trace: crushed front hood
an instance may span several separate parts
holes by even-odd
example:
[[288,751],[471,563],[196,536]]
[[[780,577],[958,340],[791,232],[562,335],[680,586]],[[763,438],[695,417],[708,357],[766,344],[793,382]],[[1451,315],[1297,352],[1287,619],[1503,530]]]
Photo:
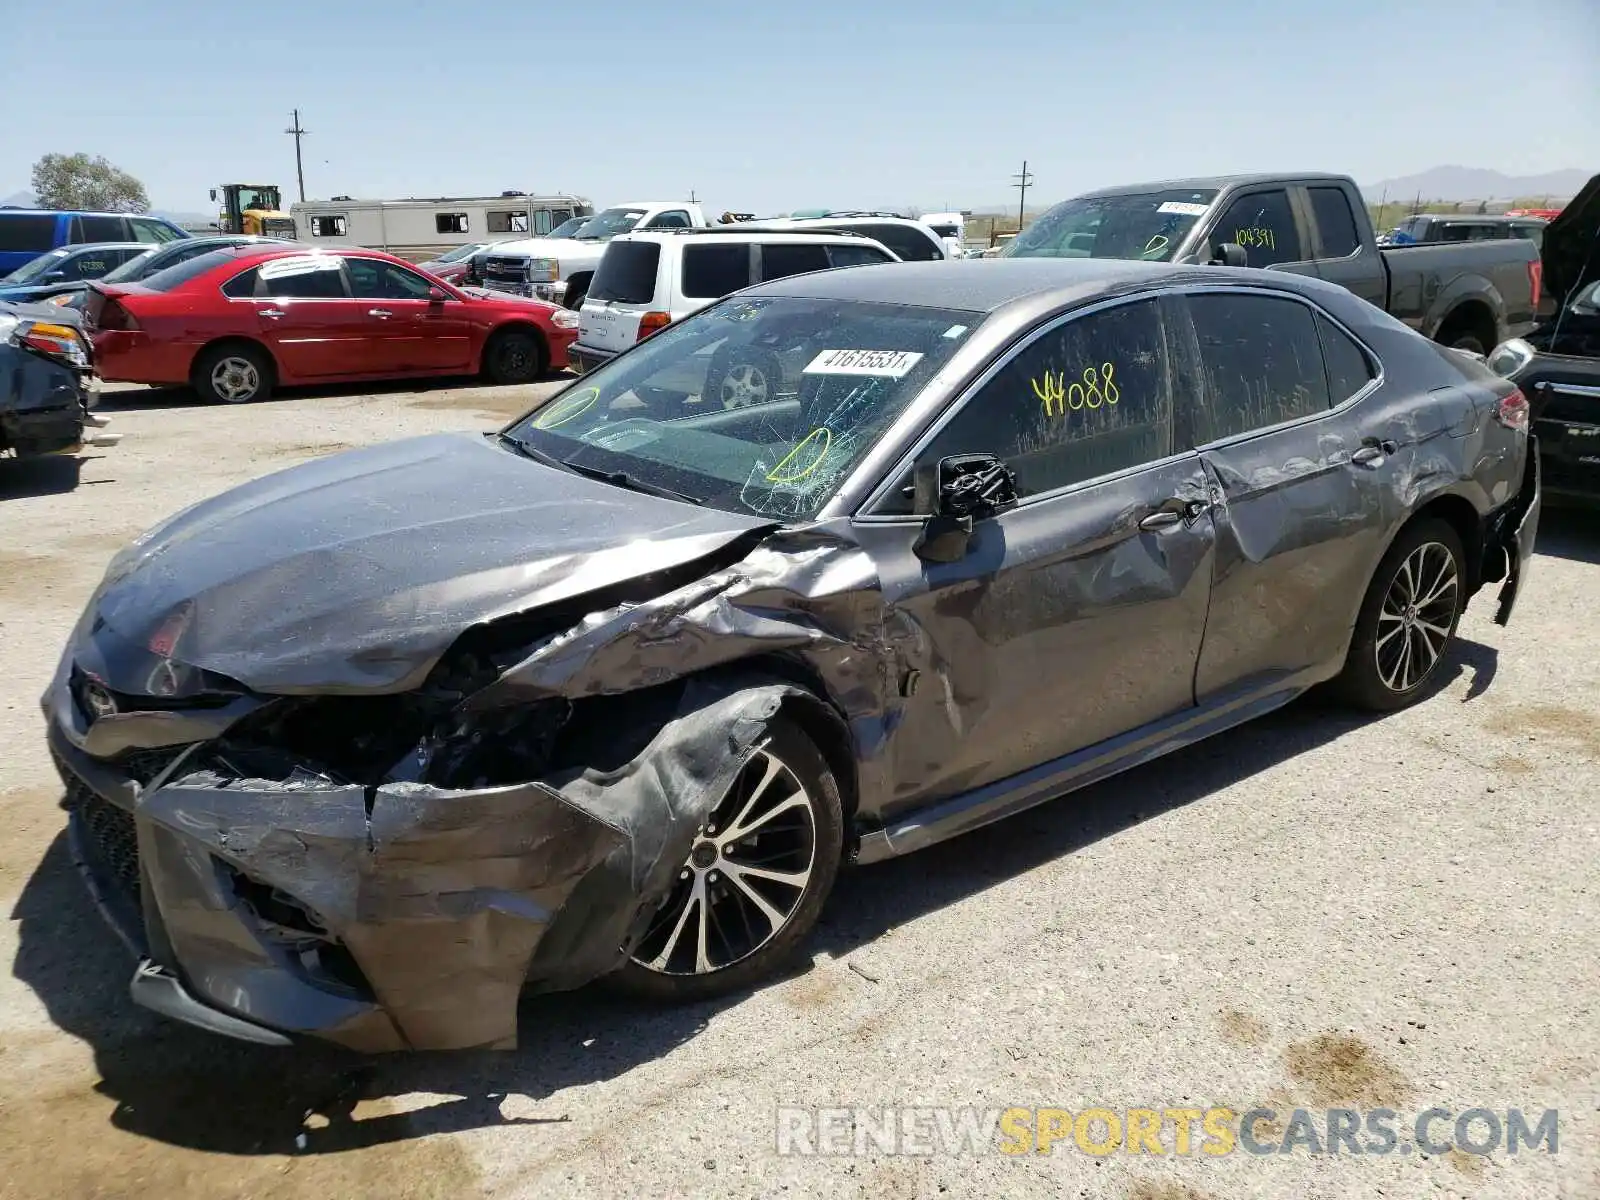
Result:
[[409,439],[332,456],[262,478],[185,510],[145,535],[115,558],[82,627],[83,636],[130,642],[266,693],[383,693],[415,688],[456,637],[474,625],[578,596],[713,554],[768,522],[628,491],[524,459],[478,434],[458,433]]
[[1595,175],[1546,227],[1541,246],[1544,288],[1550,295],[1564,299],[1600,273],[1600,253],[1595,252],[1596,241],[1600,238],[1600,175]]

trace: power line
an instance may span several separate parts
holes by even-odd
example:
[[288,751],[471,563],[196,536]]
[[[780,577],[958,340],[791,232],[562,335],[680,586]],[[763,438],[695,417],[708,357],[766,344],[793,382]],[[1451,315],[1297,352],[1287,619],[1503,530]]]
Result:
[[1023,226],[1025,211],[1025,200],[1026,192],[1033,180],[1033,176],[1029,171],[1027,161],[1023,161],[1021,172],[1011,177],[1018,181],[1011,185],[1019,190],[1019,210],[1018,227],[1020,232]]
[[298,109],[293,109],[292,114],[294,122],[292,127],[283,132],[295,138],[295,146],[299,199],[303,203],[306,199],[305,192],[302,153],[302,139],[310,132],[301,128]]

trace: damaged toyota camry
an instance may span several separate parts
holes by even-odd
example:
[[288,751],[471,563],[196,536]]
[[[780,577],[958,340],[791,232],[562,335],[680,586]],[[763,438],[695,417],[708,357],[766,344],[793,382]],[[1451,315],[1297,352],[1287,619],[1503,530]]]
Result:
[[[744,291],[650,337],[494,434],[437,434],[351,451],[267,476],[177,514],[116,555],[75,629],[43,702],[76,857],[102,910],[134,951],[133,999],[172,1017],[258,1043],[317,1037],[362,1051],[514,1046],[519,996],[605,979],[667,1001],[743,989],[779,970],[807,939],[842,864],[879,861],[976,828],[1250,719],[1325,681],[1368,710],[1399,709],[1438,685],[1462,608],[1485,584],[1500,583],[1498,620],[1509,619],[1538,524],[1538,481],[1523,395],[1470,357],[1434,345],[1340,288],[1294,275],[1093,260],[1017,260],[862,267],[795,277]],[[757,368],[771,384],[759,402],[727,407],[706,383],[732,363]]]

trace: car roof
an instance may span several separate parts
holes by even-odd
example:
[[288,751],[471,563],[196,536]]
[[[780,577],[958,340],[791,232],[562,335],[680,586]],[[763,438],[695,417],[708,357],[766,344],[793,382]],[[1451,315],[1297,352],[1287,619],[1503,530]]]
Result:
[[659,229],[630,232],[616,236],[612,241],[640,241],[644,240],[681,241],[686,239],[707,238],[722,240],[743,238],[752,240],[793,242],[810,244],[832,238],[850,244],[878,244],[871,238],[859,233],[829,228],[805,229],[776,229],[763,225],[732,225],[706,228]]
[[1002,258],[906,262],[843,268],[788,277],[754,286],[743,294],[915,306],[968,311],[986,316],[1024,300],[1036,307],[1062,307],[1148,288],[1208,283],[1272,289],[1299,293],[1345,319],[1355,297],[1343,288],[1312,277],[1255,269],[1181,265],[1112,259]]
[[1322,183],[1341,184],[1349,182],[1346,176],[1321,172],[1288,173],[1276,172],[1272,173],[1252,173],[1182,178],[1112,186],[1079,194],[1076,198],[1100,197],[1120,195],[1133,195],[1170,190],[1183,191],[1218,190],[1260,184]]
[[85,251],[96,251],[110,249],[130,249],[151,250],[160,248],[160,245],[169,243],[160,243],[125,241],[110,241],[90,243],[73,243],[61,247],[57,247],[55,252],[64,254]]

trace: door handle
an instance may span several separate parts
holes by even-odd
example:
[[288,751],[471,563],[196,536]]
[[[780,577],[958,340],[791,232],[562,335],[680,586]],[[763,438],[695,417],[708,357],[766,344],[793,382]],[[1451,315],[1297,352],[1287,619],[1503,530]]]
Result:
[[380,318],[385,319],[393,315],[391,310],[378,308],[368,310],[368,315]]
[[1368,445],[1363,446],[1352,453],[1351,462],[1356,465],[1375,468],[1383,463],[1386,457],[1382,449],[1377,446]]
[[1139,521],[1138,525],[1141,530],[1154,532],[1173,528],[1179,526],[1183,521],[1183,514],[1169,509],[1162,509],[1148,514]]
[[272,308],[260,310],[260,315],[267,318],[276,319],[280,319],[287,315],[283,310]]

